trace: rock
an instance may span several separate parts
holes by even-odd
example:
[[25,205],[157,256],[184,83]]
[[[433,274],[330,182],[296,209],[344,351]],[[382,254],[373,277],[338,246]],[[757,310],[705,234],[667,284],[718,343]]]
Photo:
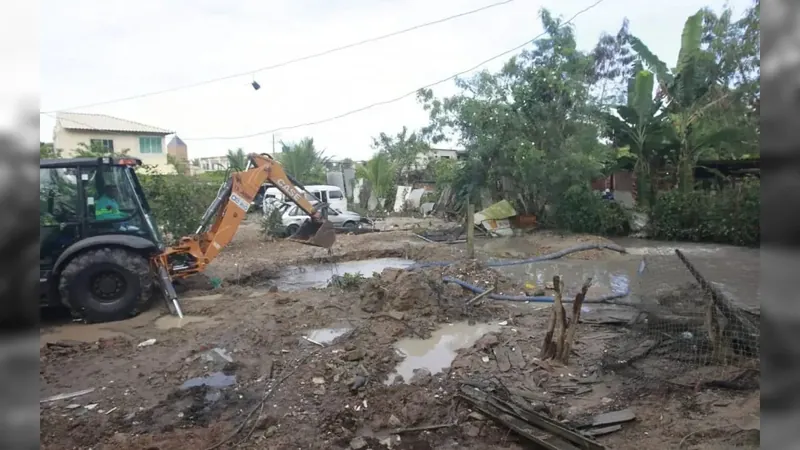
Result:
[[273,436],[277,433],[278,429],[278,427],[276,426],[272,426],[268,427],[264,434],[264,436],[268,438]]
[[268,292],[273,293],[278,292],[278,287],[273,285],[269,287]]
[[429,384],[432,380],[432,375],[429,369],[423,368],[413,369],[413,375],[408,383],[415,385],[422,386]]
[[319,387],[313,390],[312,393],[312,394],[317,396],[321,396],[325,395],[326,391],[325,387],[323,386],[319,386]]
[[366,356],[366,352],[362,349],[355,349],[350,351],[345,354],[345,359],[348,361],[357,361],[362,360]]
[[484,416],[478,412],[474,411],[467,416],[470,418],[474,420],[481,421],[485,420],[485,416]]
[[405,313],[398,311],[394,310],[387,312],[387,315],[397,320],[398,320],[402,321],[405,317]]
[[480,434],[480,427],[474,424],[468,423],[463,425],[463,433],[470,437],[474,438],[479,436]]
[[499,341],[497,335],[493,333],[490,333],[483,336],[475,343],[475,347],[481,350],[487,350],[494,347],[494,346],[498,345]]
[[393,414],[389,416],[388,423],[392,427],[396,428],[400,428],[402,427],[402,423],[398,417]]
[[366,448],[367,444],[366,440],[362,437],[356,437],[350,441],[350,448],[354,450],[360,450]]
[[350,390],[355,391],[359,389],[365,385],[367,381],[367,377],[361,376],[356,376],[348,383],[349,385]]
[[321,385],[325,384],[325,382],[324,378],[320,377],[313,377],[312,379],[312,383],[317,385]]

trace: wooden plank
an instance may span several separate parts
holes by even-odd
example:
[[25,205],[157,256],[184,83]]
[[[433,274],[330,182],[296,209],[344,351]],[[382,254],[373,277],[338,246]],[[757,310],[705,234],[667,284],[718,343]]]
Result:
[[569,429],[557,422],[536,412],[505,401],[497,397],[463,385],[458,395],[486,415],[491,417],[535,443],[542,449],[553,450],[563,450],[564,446],[557,446],[536,437],[531,430],[539,429],[570,443],[583,450],[607,450],[603,445],[575,431]]
[[623,410],[615,411],[602,414],[595,416],[593,420],[592,427],[601,427],[623,423],[633,421],[636,417],[632,409],[625,409]]

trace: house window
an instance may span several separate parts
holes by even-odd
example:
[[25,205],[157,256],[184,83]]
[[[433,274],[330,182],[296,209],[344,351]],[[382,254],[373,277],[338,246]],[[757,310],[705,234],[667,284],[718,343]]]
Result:
[[114,149],[113,144],[113,140],[107,139],[90,139],[90,147],[93,149],[99,149],[105,152],[109,153],[113,153]]
[[159,137],[139,137],[140,153],[162,153],[162,139]]

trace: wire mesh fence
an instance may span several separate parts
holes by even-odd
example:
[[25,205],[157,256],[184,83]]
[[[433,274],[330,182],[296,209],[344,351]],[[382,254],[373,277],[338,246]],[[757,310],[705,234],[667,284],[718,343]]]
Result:
[[759,348],[760,332],[758,315],[740,308],[720,291],[711,280],[707,280],[685,255],[676,250],[675,254],[647,257],[641,269],[641,273],[631,290],[632,305],[637,312],[622,336],[613,341],[604,355],[602,363],[605,370],[616,372],[638,383],[641,389],[655,389],[670,385],[692,387],[713,386],[744,390],[758,387]]

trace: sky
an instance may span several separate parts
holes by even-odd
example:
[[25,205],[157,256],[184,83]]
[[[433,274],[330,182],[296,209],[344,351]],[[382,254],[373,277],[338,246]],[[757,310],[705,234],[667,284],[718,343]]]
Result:
[[[256,69],[433,21],[498,2],[494,0],[236,0],[138,0],[43,0],[40,4],[40,108],[40,139],[50,143],[57,110],[110,115],[172,130],[187,143],[190,158],[224,155],[228,149],[241,148],[248,152],[271,152],[273,134],[233,139],[207,139],[243,136],[320,120],[394,98],[463,71],[529,40],[543,31],[537,14],[542,7],[566,19],[597,0],[520,0],[390,38],[267,71]],[[574,20],[579,47],[589,51],[603,32],[615,33],[627,16],[631,32],[643,40],[660,58],[672,66],[677,58],[683,24],[688,16],[707,5],[718,11],[726,4],[723,0],[674,0],[664,3],[635,0],[606,0]],[[273,140],[290,142],[309,136],[329,156],[362,160],[373,154],[372,138],[382,132],[394,134],[404,126],[415,129],[427,124],[427,116],[413,96],[326,123],[275,132]],[[189,85],[234,74],[245,74],[219,82],[80,109],[70,108]],[[437,96],[451,95],[457,92],[451,80],[433,88]],[[737,17],[750,4],[750,0],[730,0]],[[481,67],[496,71],[511,54]],[[262,88],[252,89],[254,79]]]

